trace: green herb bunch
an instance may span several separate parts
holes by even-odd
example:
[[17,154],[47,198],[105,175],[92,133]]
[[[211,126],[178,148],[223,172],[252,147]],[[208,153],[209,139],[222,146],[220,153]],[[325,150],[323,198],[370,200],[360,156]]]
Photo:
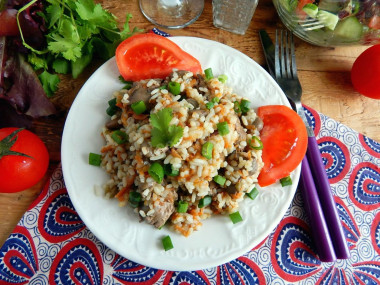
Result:
[[31,51],[28,56],[28,61],[36,70],[40,71],[39,78],[48,97],[51,97],[57,89],[60,80],[57,74],[66,74],[71,73],[73,78],[77,78],[94,57],[96,57],[106,60],[113,56],[117,45],[123,40],[136,33],[142,31],[135,27],[131,32],[129,25],[132,15],[128,13],[122,30],[118,29],[116,18],[113,14],[102,8],[101,4],[96,4],[91,0],[46,0],[44,12],[40,13],[39,16],[43,17],[46,23],[47,31],[45,36],[46,40],[46,49],[42,50],[36,50],[25,42],[19,20],[19,14],[39,0],[33,0],[18,11],[17,20],[21,35],[23,45]]

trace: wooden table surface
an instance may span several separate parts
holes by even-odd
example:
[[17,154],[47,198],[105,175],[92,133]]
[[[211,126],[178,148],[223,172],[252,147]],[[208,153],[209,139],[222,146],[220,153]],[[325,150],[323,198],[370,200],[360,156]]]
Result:
[[[296,53],[299,76],[303,89],[303,103],[375,140],[380,142],[380,122],[379,118],[380,100],[369,99],[361,95],[354,90],[350,81],[350,70],[354,61],[368,46],[359,46],[332,48],[319,47],[311,45],[296,38]],[[80,88],[90,75],[102,63],[98,62],[93,64],[77,79],[63,78],[60,84],[58,92],[53,101],[62,111],[59,115],[52,118],[41,118],[34,121],[32,131],[39,135],[47,146],[50,156],[49,170],[43,179],[36,185],[30,189],[18,193],[8,194],[0,194],[0,246],[2,245],[31,203],[38,195],[54,169],[59,165],[61,159],[60,154],[61,137],[67,111]],[[245,36],[236,35],[214,27],[212,23],[212,7],[211,0],[206,0],[203,13],[197,21],[184,29],[174,30],[163,30],[175,36],[194,36],[214,40],[230,46],[242,52],[263,66],[265,62],[258,34],[259,29],[266,29],[273,39],[274,37],[275,29],[284,27],[277,15],[271,0],[260,0],[252,21]],[[96,1],[115,15],[121,24],[124,23],[126,13],[132,13],[133,17],[130,23],[131,27],[138,27],[142,29],[149,30],[155,26],[146,20],[139,9],[137,0],[105,0],[103,1]]]

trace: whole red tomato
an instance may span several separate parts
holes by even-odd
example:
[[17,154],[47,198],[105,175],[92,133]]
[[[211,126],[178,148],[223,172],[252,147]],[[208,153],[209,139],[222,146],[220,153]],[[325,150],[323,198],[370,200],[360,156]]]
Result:
[[36,184],[45,175],[49,162],[49,155],[46,147],[42,141],[38,136],[27,130],[14,128],[4,128],[0,130],[0,192],[4,192],[8,193],[22,191]]
[[351,73],[351,77],[352,83],[355,89],[360,93],[365,96],[376,99],[380,99],[380,44],[371,47],[365,50],[355,61],[352,67]]

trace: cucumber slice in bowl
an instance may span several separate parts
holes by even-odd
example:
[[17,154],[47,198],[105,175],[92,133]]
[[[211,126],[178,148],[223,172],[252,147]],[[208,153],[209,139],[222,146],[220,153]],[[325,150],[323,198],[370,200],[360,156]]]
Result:
[[338,16],[334,14],[323,10],[319,10],[316,17],[319,21],[321,23],[327,28],[330,30],[334,30],[339,20],[339,18]]
[[309,3],[304,6],[303,6],[302,10],[310,17],[312,18],[316,18],[319,10],[317,5],[310,3]]
[[335,36],[339,37],[340,38],[346,42],[356,42],[360,40],[362,36],[363,30],[363,26],[356,17],[352,16],[351,16],[339,22],[336,27],[334,32]]

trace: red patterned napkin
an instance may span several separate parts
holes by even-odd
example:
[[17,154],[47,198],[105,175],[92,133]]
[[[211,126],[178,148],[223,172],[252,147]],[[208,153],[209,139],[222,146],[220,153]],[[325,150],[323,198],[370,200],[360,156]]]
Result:
[[65,187],[61,167],[57,168],[41,194],[24,215],[10,236],[0,250],[0,284],[195,284],[287,284],[291,283],[304,284],[380,284],[380,144],[325,116],[307,107],[307,117],[315,132],[338,208],[339,214],[351,252],[351,258],[347,260],[339,260],[333,263],[322,263],[315,254],[301,195],[297,192],[291,205],[279,225],[260,245],[233,261],[211,269],[189,272],[173,272],[154,269],[138,264],[119,255],[108,248],[93,235],[83,223],[73,207]]

